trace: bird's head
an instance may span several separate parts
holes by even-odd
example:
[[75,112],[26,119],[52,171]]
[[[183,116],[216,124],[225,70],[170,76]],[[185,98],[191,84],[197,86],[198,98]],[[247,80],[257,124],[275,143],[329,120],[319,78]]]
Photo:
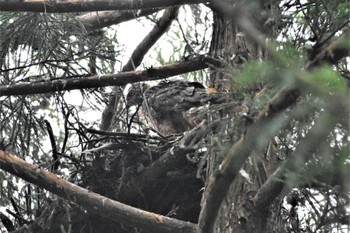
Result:
[[150,87],[148,84],[144,83],[135,83],[137,84],[132,84],[126,96],[126,107],[129,108],[132,106],[139,105],[141,104],[143,99],[143,95],[144,91],[148,89]]

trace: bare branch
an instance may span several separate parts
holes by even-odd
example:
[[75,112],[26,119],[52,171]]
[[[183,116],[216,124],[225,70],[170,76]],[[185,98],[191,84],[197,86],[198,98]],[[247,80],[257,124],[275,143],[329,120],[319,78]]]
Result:
[[95,88],[109,86],[122,86],[130,83],[141,82],[139,81],[157,80],[162,79],[188,72],[199,70],[209,67],[210,65],[214,66],[218,66],[221,62],[207,56],[200,56],[193,59],[186,61],[164,66],[146,69],[147,70],[124,72],[118,74],[96,75],[84,78],[66,78],[53,81],[33,83],[27,83],[21,84],[0,86],[0,96],[21,95],[45,93],[58,91],[79,89],[88,88]]
[[51,172],[57,172],[58,169],[60,164],[60,159],[58,153],[56,142],[56,140],[50,123],[48,120],[44,120],[45,125],[48,132],[51,145],[52,149],[52,156],[53,158],[52,163],[50,167],[51,167]]
[[180,7],[170,7],[164,12],[163,16],[159,19],[154,27],[140,43],[134,51],[131,57],[127,63],[123,68],[122,71],[128,71],[133,70],[140,65],[145,55],[149,50],[167,30],[170,26],[172,22],[177,16],[179,8]]
[[202,0],[169,0],[165,1],[161,0],[146,0],[142,1],[126,0],[110,1],[112,0],[69,0],[63,1],[55,0],[57,1],[47,0],[10,0],[12,1],[4,0],[0,0],[0,11],[11,11],[18,12],[22,11],[35,12],[55,13],[76,12],[96,11],[119,10],[127,10],[142,9],[157,8],[166,7],[185,4],[195,4],[204,3],[208,1]]
[[110,11],[92,12],[76,17],[84,26],[87,31],[91,31],[114,25],[144,16],[148,15],[161,10],[163,8],[152,8],[150,9],[145,9],[138,12],[138,10],[132,10],[114,11]]
[[38,186],[46,189],[53,193],[79,205],[82,206],[88,210],[103,217],[107,217],[114,221],[145,230],[151,232],[159,232],[170,233],[174,232],[189,233],[195,233],[197,228],[195,224],[174,219],[132,207],[97,194],[73,184],[49,172],[43,170],[37,165],[29,164],[15,156],[0,150],[0,168],[10,173]]
[[87,128],[86,131],[93,134],[97,134],[101,135],[110,136],[118,138],[118,137],[123,138],[128,138],[136,140],[140,139],[144,139],[146,140],[151,139],[163,141],[167,140],[163,138],[158,136],[152,136],[144,134],[126,133],[114,132],[98,130],[91,128]]
[[[170,26],[172,22],[177,16],[179,7],[171,7],[166,9],[164,13],[153,28],[147,35],[140,43],[134,51],[131,56],[126,65],[122,69],[123,72],[133,70],[137,68],[141,63],[144,57],[149,50],[163,34],[167,31]],[[119,102],[121,94],[119,90],[114,90],[115,93],[110,96],[102,115],[101,123],[100,128],[103,130],[108,130],[111,125],[113,118],[115,114],[115,109],[117,109],[117,105]]]

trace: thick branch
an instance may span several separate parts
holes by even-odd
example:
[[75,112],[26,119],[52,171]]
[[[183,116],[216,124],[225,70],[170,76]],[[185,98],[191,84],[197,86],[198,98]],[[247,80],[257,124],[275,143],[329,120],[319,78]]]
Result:
[[[264,137],[258,137],[259,134],[256,127],[263,126],[261,122],[281,111],[285,109],[290,105],[294,103],[301,92],[296,88],[289,88],[282,91],[266,106],[259,115],[256,124],[249,130],[245,137],[240,140],[232,147],[217,171],[210,177],[207,187],[207,197],[202,209],[199,220],[199,224],[200,232],[208,233],[213,231],[214,226],[220,206],[231,184],[235,179],[241,167],[249,156],[250,148],[256,148],[255,143],[259,142],[260,146],[267,143],[269,138],[265,132]],[[225,4],[221,1],[210,1],[222,13],[226,16],[237,20],[237,24],[257,43],[267,49],[276,63],[282,65],[277,52],[268,46],[263,46],[265,43],[264,37],[251,23],[249,19],[239,19],[240,14],[237,7],[233,8]],[[344,45],[344,38],[348,39],[348,32],[345,32],[342,40],[338,40],[333,43],[313,61],[306,65],[305,69],[310,69],[320,62],[325,61],[334,64],[344,57],[349,55],[349,47]],[[266,132],[271,133],[271,131]]]
[[239,171],[246,160],[250,155],[251,150],[254,148],[263,148],[278,131],[280,127],[271,127],[271,119],[280,112],[294,103],[299,94],[296,89],[283,89],[278,93],[262,111],[253,127],[248,130],[247,134],[234,144],[225,157],[219,168],[209,179],[206,192],[207,194],[206,201],[203,206],[200,214],[199,223],[200,232],[206,233],[213,232],[214,225],[222,202],[226,196],[232,181],[236,178],[239,173]]
[[46,13],[51,12],[56,13],[73,12],[96,11],[119,10],[126,10],[141,9],[158,8],[186,4],[197,4],[207,2],[204,0],[169,0],[165,1],[161,0],[145,0],[141,1],[129,0],[119,0],[115,1],[107,0],[67,0],[63,1],[57,0],[56,1],[50,0],[10,0],[12,1],[4,0],[0,0],[0,11],[15,11],[44,12]]
[[[256,124],[248,130],[246,136],[237,142],[231,149],[219,167],[218,171],[210,178],[207,186],[208,194],[200,215],[199,224],[200,232],[212,232],[220,206],[227,193],[231,183],[236,177],[240,169],[250,154],[251,148],[263,147],[267,144],[271,137],[277,133],[280,127],[268,127],[266,121],[295,102],[299,95],[299,91],[294,88],[289,89],[285,89],[278,93],[271,101],[261,112],[258,117]],[[340,122],[349,115],[348,103],[340,98],[334,96],[331,98],[329,97],[328,107],[326,111],[327,113],[312,130],[309,135],[310,140],[304,140],[299,149],[295,152],[292,160],[288,161],[286,165],[277,170],[272,177],[268,179],[255,196],[255,203],[257,211],[262,211],[272,202],[282,189],[283,184],[275,180],[283,180],[287,171],[293,171],[298,169],[298,164],[296,164],[294,159],[299,159],[303,156],[307,159],[313,155],[312,151],[318,148],[320,142],[327,137],[330,131],[335,124],[337,119]],[[339,108],[343,113],[339,117]],[[260,138],[259,135],[265,135]]]
[[114,25],[144,16],[149,15],[153,13],[161,10],[161,8],[153,8],[149,9],[145,9],[138,12],[138,10],[133,10],[113,11],[109,11],[93,12],[82,15],[77,17],[77,18],[84,26],[87,31],[91,31]]
[[107,217],[114,221],[115,221],[151,232],[168,232],[170,233],[175,232],[192,233],[196,232],[196,225],[149,212],[129,206],[97,194],[73,184],[49,172],[43,170],[37,165],[29,164],[15,156],[11,154],[0,151],[0,168],[10,173],[38,186],[46,189],[55,194],[84,207],[88,210],[103,217]]
[[152,80],[158,80],[188,72],[199,70],[206,68],[210,65],[216,66],[220,64],[218,61],[212,58],[205,56],[202,56],[183,62],[149,69],[141,71],[137,71],[123,72],[118,74],[100,75],[96,75],[84,78],[67,78],[48,82],[30,83],[12,85],[0,86],[0,96],[21,95],[45,93],[58,91],[79,89],[88,88],[93,88],[109,86],[121,86],[131,83]]

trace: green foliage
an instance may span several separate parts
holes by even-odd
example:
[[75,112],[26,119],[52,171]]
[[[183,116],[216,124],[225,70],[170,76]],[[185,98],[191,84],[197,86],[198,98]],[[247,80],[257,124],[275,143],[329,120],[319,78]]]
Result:
[[2,71],[1,75],[7,77],[3,82],[5,84],[15,83],[19,81],[35,81],[55,79],[59,77],[81,76],[98,71],[100,73],[109,73],[114,70],[116,59],[118,52],[115,51],[116,41],[108,37],[101,31],[90,33],[86,32],[80,22],[75,19],[75,15],[71,14],[62,14],[58,15],[52,14],[20,13],[2,13],[0,16],[0,28],[1,32],[0,39],[1,48],[0,53],[1,54],[0,65]]
[[338,16],[339,18],[344,20],[348,20],[350,12],[350,4],[349,0],[343,0],[345,1],[340,1],[336,7],[337,7],[338,12]]
[[[275,36],[269,44],[271,50],[277,50],[273,58],[267,54],[254,61],[248,61],[243,64],[236,64],[223,71],[224,88],[229,99],[225,104],[209,107],[203,115],[208,115],[213,124],[209,128],[211,135],[199,145],[207,150],[203,164],[213,162],[213,167],[219,165],[229,148],[250,129],[260,112],[270,103],[272,98],[284,87],[297,87],[303,92],[296,103],[277,117],[269,124],[264,125],[261,135],[257,135],[256,146],[262,147],[266,141],[273,133],[278,132],[272,143],[272,156],[277,158],[277,163],[287,159],[295,159],[298,169],[290,170],[286,175],[289,184],[295,186],[312,185],[317,182],[325,182],[328,186],[320,192],[325,198],[328,190],[332,189],[328,180],[317,180],[321,170],[333,177],[349,167],[349,129],[346,117],[348,107],[340,108],[338,114],[334,109],[348,102],[349,90],[344,78],[348,71],[348,61],[341,61],[337,67],[324,65],[305,71],[305,66],[309,59],[309,54],[304,50],[307,44],[317,53],[349,23],[349,1],[309,1],[305,4],[300,1],[290,0],[275,6],[273,32],[266,37]],[[9,85],[25,82],[34,82],[119,72],[122,62],[120,57],[123,46],[119,44],[117,31],[112,28],[104,29],[93,32],[86,32],[82,24],[74,17],[78,14],[0,13],[0,85]],[[59,174],[65,177],[70,173],[81,177],[83,173],[88,186],[89,177],[96,177],[96,181],[101,187],[106,185],[100,182],[100,173],[92,169],[97,157],[94,153],[87,155],[80,151],[98,147],[101,143],[115,141],[125,143],[119,137],[103,136],[86,133],[89,126],[98,127],[98,120],[92,119],[91,113],[102,115],[102,111],[111,95],[108,88],[102,89],[83,90],[79,93],[48,93],[43,95],[0,97],[0,149],[9,150],[23,158],[49,169],[52,162],[52,150],[44,120],[50,120],[52,125],[61,163]],[[147,55],[144,61],[144,67],[149,65],[156,66],[183,60],[196,55],[209,53],[212,27],[211,10],[205,6],[199,5],[182,6],[180,15],[166,34]],[[43,191],[28,185],[22,185],[20,180],[0,171],[1,188],[0,193],[0,204],[9,206],[11,196],[27,212],[28,220],[36,215],[34,211],[47,204]],[[141,122],[131,122],[137,118],[125,110],[122,95],[115,113],[115,123],[118,133],[133,132],[149,134]],[[336,125],[326,132],[325,140],[314,137],[320,148],[309,153],[307,149],[310,131],[315,125],[326,126],[334,121]],[[199,81],[205,83],[210,79],[212,70],[202,70],[188,74],[183,74],[182,78]],[[173,146],[175,142],[167,142],[163,137],[157,152],[162,154],[169,145]],[[151,141],[148,136],[140,139],[142,146],[156,147],[157,142]],[[106,169],[108,175],[119,172],[128,174],[129,170],[120,168],[125,161],[120,160],[116,167],[120,169],[116,172]],[[155,23],[161,14],[159,12],[139,20]],[[253,151],[256,156],[250,156],[248,167],[263,152]],[[61,232],[73,232],[71,225],[61,226]],[[35,197],[31,206],[27,206],[26,199],[30,194]],[[117,154],[107,150],[100,154],[115,158]],[[300,154],[288,157],[304,143]],[[320,115],[326,112],[330,113],[320,125]],[[212,160],[205,161],[211,153],[220,155]],[[253,164],[252,174],[258,169],[257,164]],[[71,103],[77,99],[81,99],[81,104]],[[309,215],[307,219],[312,220],[317,217]],[[118,182],[123,182],[124,177],[120,176]],[[305,159],[304,154],[311,155]],[[116,180],[108,180],[114,184]]]
[[332,67],[328,66],[323,66],[321,67],[316,69],[309,73],[307,73],[301,76],[300,79],[303,83],[308,85],[306,86],[309,90],[316,90],[319,94],[336,93],[337,95],[341,95],[345,98],[349,93],[349,91],[345,81],[343,77],[341,77],[339,73],[335,71]]
[[[233,69],[231,74],[235,87],[239,89],[242,88],[247,89],[251,88],[255,86],[259,83],[265,84],[272,83],[277,86],[274,87],[277,88],[281,85],[289,85],[294,83],[295,81],[294,73],[298,72],[302,68],[305,63],[306,59],[302,50],[294,47],[288,42],[281,42],[278,47],[276,55],[279,56],[273,60],[256,61],[256,60],[245,62],[240,69]],[[278,62],[275,60],[278,59]]]
[[235,85],[238,89],[241,88],[248,88],[257,83],[262,82],[271,74],[271,63],[267,61],[261,62],[255,61],[251,61],[243,64],[242,69],[238,70],[233,70],[232,74],[233,80],[234,78]]

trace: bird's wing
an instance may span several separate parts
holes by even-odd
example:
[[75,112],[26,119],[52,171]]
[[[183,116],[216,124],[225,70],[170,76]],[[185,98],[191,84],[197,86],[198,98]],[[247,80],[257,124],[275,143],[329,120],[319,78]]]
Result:
[[188,130],[195,126],[195,121],[191,118],[193,114],[189,114],[190,109],[203,105],[203,100],[206,94],[204,86],[199,83],[182,81],[170,81],[166,82],[162,82],[156,86],[149,88],[144,94],[143,109],[143,113],[149,125],[161,134],[166,135],[183,132]]
[[168,82],[162,82],[156,86],[149,88],[145,93],[145,97],[152,105],[153,110],[159,112],[165,112],[164,110],[168,110],[166,112],[171,112],[186,111],[191,108],[197,106],[201,106],[206,95],[205,87],[199,83],[194,82],[176,81],[170,81]]

